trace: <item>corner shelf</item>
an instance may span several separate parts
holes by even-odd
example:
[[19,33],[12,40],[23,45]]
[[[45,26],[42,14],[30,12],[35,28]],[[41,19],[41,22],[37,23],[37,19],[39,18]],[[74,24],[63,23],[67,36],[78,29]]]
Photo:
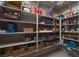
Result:
[[[78,18],[79,16],[79,15],[75,16],[72,16],[61,20],[61,31],[62,29],[61,33],[62,37],[61,36],[62,41],[66,40],[73,41],[79,43],[79,31],[78,33],[79,27],[78,28],[79,22]],[[69,45],[65,45],[68,43],[67,42],[63,42],[63,46],[67,47]],[[78,44],[76,48],[79,47]],[[71,49],[70,47],[67,48],[70,48]],[[73,49],[74,49],[73,47],[72,50]]]

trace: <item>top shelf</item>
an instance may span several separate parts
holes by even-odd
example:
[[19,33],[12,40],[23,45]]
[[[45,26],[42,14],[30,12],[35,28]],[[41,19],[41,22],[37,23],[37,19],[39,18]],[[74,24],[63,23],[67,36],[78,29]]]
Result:
[[26,12],[20,9],[18,9],[6,6],[2,5],[1,6],[1,7],[6,8],[6,9],[15,11],[25,13],[31,15],[37,15],[35,14],[30,12]]
[[[53,19],[55,18],[52,18],[52,17],[40,15],[33,13],[29,12],[25,12],[24,10],[14,8],[2,5],[0,5],[0,9],[1,7],[5,8],[16,11],[28,14],[29,15],[38,15],[39,17],[50,18],[48,19]],[[55,20],[59,20],[57,19],[55,19]]]
[[79,15],[75,16],[73,16],[63,19],[62,20],[62,21],[69,20],[74,18],[78,18]]
[[59,21],[59,19],[55,19],[51,17],[42,15],[38,15],[39,17],[46,18],[57,20]]

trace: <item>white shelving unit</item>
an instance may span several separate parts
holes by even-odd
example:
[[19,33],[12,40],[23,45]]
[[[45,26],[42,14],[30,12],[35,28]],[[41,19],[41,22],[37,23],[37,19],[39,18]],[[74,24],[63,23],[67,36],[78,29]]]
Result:
[[[6,32],[0,32],[0,39],[3,38],[7,38],[5,36],[9,37],[12,36],[17,36],[21,37],[22,36],[23,37],[27,35],[27,36],[31,36],[34,35],[33,38],[35,35],[35,40],[32,40],[27,42],[25,41],[17,42],[11,43],[13,42],[9,43],[11,42],[3,44],[0,44],[0,49],[5,48],[6,48],[22,45],[26,45],[24,46],[31,44],[33,44],[34,42],[35,48],[35,49],[31,51],[32,50],[26,51],[22,54],[16,55],[14,55],[16,54],[10,55],[15,57],[18,56],[23,56],[28,55],[34,53],[36,53],[42,50],[53,48],[56,48],[54,47],[62,44],[63,46],[63,39],[70,40],[76,41],[79,42],[78,40],[75,40],[70,38],[64,37],[65,38],[62,37],[62,33],[71,34],[78,34],[78,36],[74,35],[76,36],[73,36],[79,38],[79,32],[75,31],[62,31],[62,26],[65,26],[63,27],[68,26],[74,26],[79,25],[79,21],[78,19],[78,23],[74,24],[72,24],[62,25],[62,21],[64,21],[68,19],[72,19],[78,17],[78,16],[71,17],[61,20],[60,18],[60,20],[52,18],[47,16],[43,16],[38,14],[30,13],[32,12],[27,12],[21,9],[18,9],[10,7],[4,5],[4,2],[3,5],[0,5],[0,11],[1,13],[1,9],[4,8],[7,10],[20,12],[21,14],[21,19],[17,20],[13,20],[3,19],[4,18],[0,19],[0,23],[7,23],[12,22],[16,24],[17,24],[17,26],[19,29],[18,30],[20,31],[8,33]],[[36,2],[37,1],[33,2],[33,1],[29,3],[33,3],[37,6],[34,7],[40,8],[44,7],[45,8],[52,10],[56,13],[60,13],[60,9],[62,12],[62,9],[67,8],[69,8],[67,6],[68,4],[72,5],[76,3],[78,2],[74,2],[73,4],[72,0],[71,2],[64,2],[63,4],[57,5],[56,6],[55,2],[48,1],[44,2],[40,1]],[[52,37],[54,35],[58,35],[55,39],[54,37],[54,41],[57,37],[59,40],[60,41],[55,44],[56,45],[52,44],[42,48],[39,48],[40,42],[48,42],[52,40],[40,40],[39,36],[42,35],[47,35],[48,34],[52,34]],[[51,24],[43,24],[39,23],[39,20],[42,20],[39,18],[48,18],[53,20],[57,20],[59,23],[59,25]],[[59,27],[59,31],[58,32],[54,32],[50,30],[49,31],[45,30],[47,31],[39,31],[39,26],[45,26],[43,27],[50,26],[54,26]],[[35,27],[35,31],[31,32],[24,32],[20,30],[21,29],[24,27],[27,27],[25,26],[30,27]],[[9,38],[9,39],[14,40],[14,37],[13,39]],[[23,6],[22,4],[21,7]],[[0,42],[2,43],[2,41]],[[3,56],[2,54],[1,56]]]
[[[32,40],[34,41],[24,42],[15,42],[17,43],[13,42],[15,43],[10,43],[2,44],[1,43],[0,48],[6,48],[20,45],[27,45],[32,43],[36,43],[36,49],[32,51],[26,52],[24,54],[16,55],[12,55],[15,56],[22,56],[34,53],[35,52],[40,52],[38,51],[41,50],[48,49],[54,47],[55,49],[55,46],[60,45],[59,42],[55,45],[54,46],[52,45],[53,46],[48,46],[44,48],[39,49],[41,48],[39,48],[39,42],[45,42],[43,41],[39,41],[39,35],[44,34],[51,34],[53,35],[60,32],[45,31],[38,31],[39,29],[39,25],[48,26],[53,26],[51,25],[56,26],[52,24],[41,24],[37,21],[41,20],[38,18],[41,17],[52,19],[55,20],[53,18],[45,16],[42,16],[37,14],[29,13],[19,9],[17,9],[10,7],[2,5],[0,7],[1,9],[2,7],[8,9],[17,11],[22,13],[23,14],[24,14],[25,18],[27,15],[27,17],[32,18],[30,17],[34,17],[35,22],[33,22],[22,20],[12,20],[4,19],[0,19],[0,22],[8,22],[6,23],[11,22],[18,24],[27,24],[24,26],[29,25],[27,26],[31,25],[36,27],[36,31],[34,32],[15,32],[9,33],[5,32],[1,33],[3,32],[0,33],[1,36],[5,36],[6,34],[6,36],[13,35],[11,36],[17,35],[35,35],[36,37],[36,41]],[[40,7],[42,6],[37,5]],[[47,42],[49,41],[47,40],[46,40]],[[26,19],[29,20],[31,19]],[[44,7],[46,7],[45,5]],[[40,3],[41,3],[41,2],[40,1]],[[28,15],[29,15],[30,16],[28,16]],[[59,20],[58,19],[58,21],[59,21]],[[20,25],[19,26],[20,28]],[[19,36],[19,37],[20,37],[21,36]],[[58,38],[59,38],[59,37],[58,36]],[[22,15],[22,16],[23,16],[23,15]]]
[[[79,32],[78,32],[79,26],[78,26],[79,25],[79,20],[78,20],[79,15],[67,18],[66,19],[62,20],[62,22],[66,21],[66,20],[69,20],[69,21],[72,20],[73,21],[73,20],[76,20],[78,22],[74,24],[67,24],[63,26],[62,24],[61,27],[68,27],[71,26],[71,27],[77,26],[77,30],[75,31],[73,30],[72,31],[68,31],[68,30],[67,31],[65,30],[61,32],[62,33],[62,40],[71,40],[71,41],[74,41],[79,43]],[[68,48],[66,44],[62,44],[65,45]],[[71,35],[72,37],[70,37]],[[74,29],[76,29],[74,28]],[[63,35],[65,35],[63,36]],[[73,37],[75,37],[73,38]],[[72,22],[73,23],[73,22]],[[67,36],[67,37],[66,36]],[[68,36],[69,36],[69,37]],[[74,49],[74,48],[73,48]],[[78,49],[77,50],[78,50]]]

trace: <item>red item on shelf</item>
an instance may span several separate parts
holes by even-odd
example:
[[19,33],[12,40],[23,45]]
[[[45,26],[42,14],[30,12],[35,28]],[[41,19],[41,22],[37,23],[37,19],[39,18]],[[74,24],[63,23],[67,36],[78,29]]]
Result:
[[57,30],[55,26],[53,28],[52,26],[52,31],[55,32],[57,32]]
[[42,10],[38,9],[40,8],[32,7],[32,13],[38,14],[42,15],[42,13],[43,15]]
[[35,12],[33,12],[37,14],[38,13],[38,9],[34,7]]

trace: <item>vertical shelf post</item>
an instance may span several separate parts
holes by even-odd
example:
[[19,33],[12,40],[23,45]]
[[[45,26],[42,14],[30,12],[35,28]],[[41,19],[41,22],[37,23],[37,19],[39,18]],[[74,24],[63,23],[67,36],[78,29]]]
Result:
[[[37,13],[36,16],[36,51],[38,52],[39,47],[38,46],[38,38],[39,40],[38,35],[38,20],[39,18]],[[39,7],[39,3],[38,1],[37,9]]]
[[[79,31],[79,14],[78,16],[78,31]],[[78,36],[79,36],[79,32],[78,32]],[[79,2],[78,3],[79,5]],[[78,5],[78,7],[79,7],[79,6]],[[79,41],[79,38],[78,39]]]
[[61,19],[59,19],[59,35],[60,39],[59,37],[60,41],[60,44],[63,44],[63,41],[61,37],[62,33],[61,35],[62,30],[61,32],[61,27],[62,23],[61,25]]
[[38,14],[36,14],[36,49],[38,53]]

